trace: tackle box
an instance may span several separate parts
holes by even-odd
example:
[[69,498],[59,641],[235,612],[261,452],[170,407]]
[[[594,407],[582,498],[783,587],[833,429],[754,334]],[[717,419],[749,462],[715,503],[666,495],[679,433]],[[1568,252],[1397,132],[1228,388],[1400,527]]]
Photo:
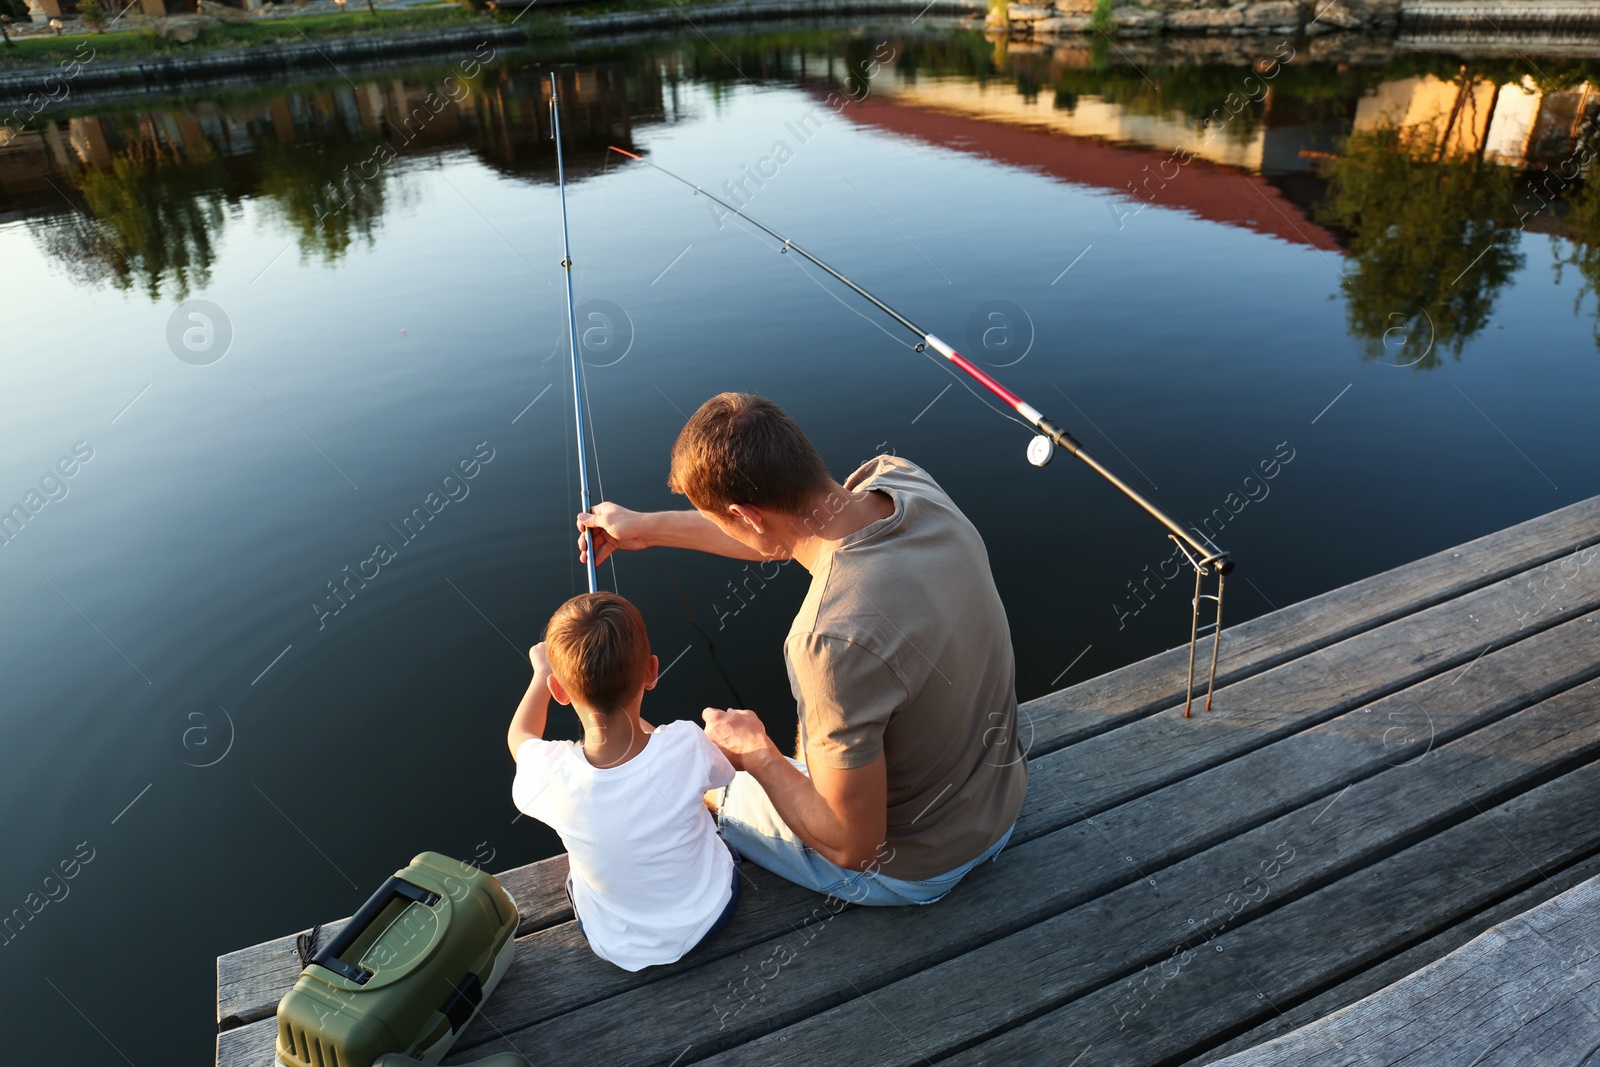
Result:
[[277,1009],[276,1067],[381,1067],[386,1056],[395,1064],[406,1056],[425,1064],[438,1064],[510,966],[518,917],[515,902],[493,877],[471,865],[426,851],[387,880],[331,940],[317,950]]

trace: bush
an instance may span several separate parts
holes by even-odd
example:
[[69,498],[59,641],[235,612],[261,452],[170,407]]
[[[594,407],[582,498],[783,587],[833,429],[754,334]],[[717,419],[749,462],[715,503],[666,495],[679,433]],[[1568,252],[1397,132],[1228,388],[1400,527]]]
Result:
[[96,33],[102,33],[108,22],[108,18],[104,0],[78,0],[77,7],[78,16],[88,27]]
[[1096,0],[1091,17],[1091,26],[1101,33],[1108,33],[1112,28],[1110,16],[1113,5],[1113,0]]

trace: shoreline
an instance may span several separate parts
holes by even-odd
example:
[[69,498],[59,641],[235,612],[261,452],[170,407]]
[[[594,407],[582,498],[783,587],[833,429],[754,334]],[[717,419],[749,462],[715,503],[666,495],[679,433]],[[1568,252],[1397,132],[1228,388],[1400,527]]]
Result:
[[841,17],[881,15],[939,19],[982,17],[986,9],[981,0],[771,0],[738,0],[684,8],[671,4],[644,10],[561,16],[548,14],[519,26],[516,20],[482,19],[466,25],[422,30],[379,31],[326,39],[205,47],[191,53],[175,52],[95,57],[94,43],[101,35],[75,34],[70,38],[79,45],[76,58],[54,55],[26,67],[0,68],[0,103],[9,104],[39,93],[58,104],[61,93],[43,82],[68,82],[72,88],[127,88],[138,92],[185,88],[248,75],[324,69],[341,60],[360,62],[436,56],[443,58],[484,44],[526,46],[565,39],[616,38],[677,28],[691,30],[703,25],[797,23],[810,25]]
[[[494,45],[515,50],[559,43],[632,43],[675,30],[698,31],[701,26],[749,25],[768,30],[814,29],[845,18],[884,16],[945,28],[964,24],[978,29],[990,9],[982,0],[731,0],[684,7],[671,3],[649,9],[568,15],[543,13],[527,23],[486,17],[462,26],[368,32],[339,37],[247,44],[218,42],[195,51],[98,56],[93,44],[101,35],[75,34],[76,58],[55,55],[27,67],[0,68],[0,108],[36,114],[88,89],[97,97],[129,97],[227,87],[265,75],[343,74],[340,62],[357,71],[389,69],[411,60],[444,59]],[[1116,7],[1110,32],[1120,49],[1196,45],[1199,51],[1217,51],[1274,35],[1351,53],[1415,50],[1420,46],[1450,51],[1482,45],[1449,30],[1436,16],[1447,0],[1364,0],[1382,6],[1383,14],[1353,26],[1320,25],[1314,20],[1220,28],[1170,23],[1156,33],[1119,16],[1133,8]],[[1040,48],[1068,45],[1096,35],[1085,19],[1039,18],[1047,9],[1012,4],[1006,27],[988,26],[989,33],[1007,36],[1014,46]],[[1516,0],[1526,10],[1570,0]],[[1588,55],[1600,54],[1600,46],[1567,45]],[[1422,40],[1408,42],[1406,30],[1421,31]]]

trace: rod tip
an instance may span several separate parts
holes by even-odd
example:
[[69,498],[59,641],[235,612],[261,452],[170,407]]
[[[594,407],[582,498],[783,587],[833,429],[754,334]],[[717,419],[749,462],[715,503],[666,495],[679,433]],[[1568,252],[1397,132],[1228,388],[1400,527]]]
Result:
[[633,159],[642,161],[642,157],[613,145],[614,146],[609,146],[610,150],[618,153]]

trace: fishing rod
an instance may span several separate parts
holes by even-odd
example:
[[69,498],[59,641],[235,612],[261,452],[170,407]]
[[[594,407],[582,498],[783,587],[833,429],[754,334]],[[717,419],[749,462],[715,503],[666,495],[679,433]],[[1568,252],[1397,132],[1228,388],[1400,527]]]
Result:
[[[557,75],[553,70],[550,75],[551,96],[550,105],[553,134],[555,142],[561,209],[563,248],[562,267],[564,271],[574,407],[574,418],[577,446],[581,511],[588,514],[591,506],[585,438],[583,393],[580,380],[581,358],[575,320],[572,268],[559,113]],[[591,532],[585,527],[584,534],[588,592],[593,593],[598,590],[594,547]]]
[[[633,153],[612,145],[611,150],[655,169],[747,221],[781,244],[780,255],[794,251],[880,310],[919,339],[914,349],[920,353],[930,347],[1018,413],[1026,422],[1040,432],[1028,444],[1027,457],[1031,464],[1043,468],[1052,458],[1058,446],[1089,466],[1162,525],[1194,570],[1195,580],[1184,716],[1188,718],[1193,698],[1196,644],[1200,633],[1199,613],[1202,600],[1216,603],[1216,620],[1203,628],[1214,630],[1205,707],[1211,709],[1220,641],[1224,578],[1235,566],[1230,556],[1198,531],[1191,533],[1098,460],[1086,452],[1079,441],[941,339],[921,327],[828,264],[753,217],[683,177]],[[1216,593],[1203,593],[1202,579],[1215,577]]]

